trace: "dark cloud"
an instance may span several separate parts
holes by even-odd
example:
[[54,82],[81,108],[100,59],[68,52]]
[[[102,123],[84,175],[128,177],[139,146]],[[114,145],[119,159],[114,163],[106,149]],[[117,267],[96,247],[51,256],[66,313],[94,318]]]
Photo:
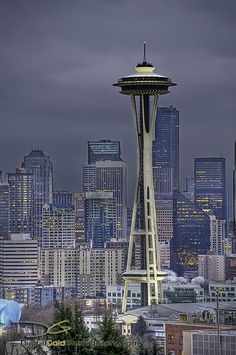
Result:
[[0,63],[0,130],[1,168],[6,172],[11,171],[18,166],[26,153],[33,147],[42,147],[45,152],[50,155],[54,163],[56,187],[77,190],[81,188],[81,171],[82,163],[86,158],[86,141],[90,139],[109,138],[121,139],[123,146],[123,155],[128,160],[130,169],[134,169],[135,139],[128,99],[118,94],[117,89],[111,86],[122,74],[128,74],[142,57],[142,41],[148,41],[148,58],[161,73],[169,75],[178,84],[169,95],[160,99],[160,106],[172,104],[181,110],[181,154],[182,178],[192,174],[193,156],[216,156],[221,155],[227,157],[229,184],[231,176],[233,143],[235,139],[235,114],[236,74],[235,21],[236,3],[232,0],[225,2],[214,0],[205,1],[201,0],[153,0],[147,1],[133,0],[125,1],[35,0],[13,1],[1,0],[0,5],[0,46],[1,50]]

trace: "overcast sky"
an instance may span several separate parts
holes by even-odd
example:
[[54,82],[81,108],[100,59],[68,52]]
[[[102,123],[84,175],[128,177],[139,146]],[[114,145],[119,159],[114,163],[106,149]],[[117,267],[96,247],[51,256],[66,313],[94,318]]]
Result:
[[118,89],[111,85],[122,75],[130,74],[137,63],[141,61],[143,40],[148,43],[147,54],[148,60],[157,68],[157,72],[170,77],[179,85],[171,89],[171,94],[159,99],[159,106],[173,105],[180,110],[180,132],[181,178],[192,175],[193,157],[222,156],[227,158],[228,183],[230,183],[233,163],[233,144],[236,137],[235,109],[236,103],[236,0],[98,0],[94,1],[88,0],[0,0],[0,167],[5,173],[14,171],[32,148],[42,148],[46,155],[50,155],[54,166],[56,189],[65,189],[77,191],[81,189],[82,163],[87,159],[86,142],[91,139],[121,139],[123,156],[128,161],[129,171],[130,197],[132,193],[132,180],[134,176],[136,145],[129,98],[118,94]]

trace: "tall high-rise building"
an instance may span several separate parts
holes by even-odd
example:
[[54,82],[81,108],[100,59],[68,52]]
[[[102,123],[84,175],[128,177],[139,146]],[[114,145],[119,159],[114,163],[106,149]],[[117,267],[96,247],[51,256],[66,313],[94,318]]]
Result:
[[74,192],[73,194],[73,198],[72,203],[75,207],[75,234],[76,242],[79,243],[84,241],[85,239],[85,220],[84,215],[85,203],[85,199],[86,193],[82,192]]
[[209,281],[224,281],[225,279],[225,259],[224,255],[217,255],[210,253],[206,255],[198,255],[198,275]]
[[227,199],[226,186],[225,163],[225,158],[214,158],[195,158],[194,170],[195,188],[195,202],[204,212],[209,213],[211,212],[218,218],[216,219],[227,220]]
[[41,150],[32,150],[28,155],[24,157],[24,161],[21,166],[26,169],[27,172],[33,173],[34,179],[34,230],[34,237],[40,239],[42,238],[42,208],[45,203],[53,203],[53,169],[50,157],[45,155]]
[[117,239],[127,237],[127,166],[126,162],[119,160],[121,161],[97,161],[93,164],[84,164],[83,169],[83,188],[84,192],[112,192],[115,200],[116,208],[116,221],[115,225],[116,237]]
[[75,213],[74,206],[67,204],[46,204],[43,206],[42,225],[42,248],[71,248],[75,247]]
[[195,277],[198,273],[198,255],[202,255],[207,254],[207,252],[210,248],[210,217],[200,209],[201,208],[188,199],[181,193],[174,191],[173,198],[173,237],[171,240],[171,269],[176,272],[179,276],[190,277]]
[[38,262],[39,258],[38,251],[38,241],[31,239],[29,234],[13,234],[10,236],[10,240],[0,240],[0,285],[8,287],[15,287],[34,286],[37,284],[38,276]]
[[0,180],[0,239],[7,239],[9,235],[9,226],[10,212],[10,208],[9,189],[9,184],[1,182]]
[[[121,88],[121,93],[130,96],[133,116],[135,124],[138,152],[138,164],[137,175],[132,222],[129,244],[129,248],[126,271],[124,275],[125,284],[122,311],[126,310],[129,283],[134,283],[136,282],[141,284],[141,297],[143,306],[159,303],[158,284],[164,278],[165,273],[160,270],[160,261],[158,249],[157,229],[156,216],[153,174],[153,140],[154,140],[158,98],[160,95],[168,93],[168,89],[175,84],[168,78],[155,73],[155,69],[151,64],[146,62],[146,48],[144,43],[144,55],[143,62],[137,65],[135,69],[136,73],[121,78],[113,85]],[[132,258],[136,239],[140,239],[140,251],[141,261],[139,270],[135,268],[132,262]],[[138,207],[140,208],[139,228],[137,231],[138,218],[137,211]]]
[[160,260],[160,264],[162,269],[170,269],[170,241],[173,236],[173,198],[172,194],[165,194],[161,193],[156,195],[156,204],[157,226],[157,231],[159,244]]
[[153,164],[154,186],[156,192],[161,193],[167,193],[171,192],[175,189],[179,190],[179,111],[171,106],[169,107],[158,108],[157,115],[155,130],[155,138],[153,142]]
[[61,286],[76,286],[77,270],[77,249],[68,247],[70,248],[42,248],[40,251],[40,269],[41,281],[44,285]]
[[34,237],[34,177],[32,173],[26,171],[26,169],[18,168],[15,173],[8,173],[9,194],[10,202],[10,226],[9,224],[10,233],[14,233],[19,234],[19,233],[28,234],[32,237]]
[[233,234],[232,247],[232,251],[235,255],[236,253],[236,141],[234,144],[234,160],[233,177],[233,203],[232,201],[233,207]]
[[88,141],[88,162],[89,164],[93,164],[97,161],[107,161],[105,160],[113,161],[117,161],[121,160],[121,154],[120,141],[102,140],[98,140],[100,141]]
[[114,286],[122,283],[122,273],[124,272],[125,264],[125,250],[121,248],[108,248],[96,249],[88,247],[81,247],[78,251],[78,267],[77,283],[78,297],[82,298],[87,297],[96,297],[101,296],[105,297],[106,293],[106,286]]
[[226,228],[226,221],[224,220],[217,219],[215,215],[210,215],[210,250],[214,252],[216,256],[217,255],[223,255],[225,254],[225,250]]
[[109,240],[115,237],[116,210],[115,200],[112,192],[87,192],[85,200],[85,240],[91,244],[93,248],[104,248]]

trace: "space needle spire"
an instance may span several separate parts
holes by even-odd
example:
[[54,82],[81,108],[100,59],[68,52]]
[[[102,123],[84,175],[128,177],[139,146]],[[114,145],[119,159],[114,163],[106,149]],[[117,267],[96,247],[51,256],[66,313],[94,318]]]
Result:
[[[122,308],[122,312],[126,311],[127,306],[128,288],[130,283],[141,283],[141,300],[142,306],[146,306],[159,303],[159,285],[166,275],[160,268],[159,243],[158,244],[156,213],[153,180],[152,151],[152,147],[155,131],[155,124],[157,112],[158,99],[160,95],[167,94],[170,86],[176,85],[167,77],[155,73],[155,69],[152,64],[148,63],[146,57],[146,44],[144,41],[143,54],[143,63],[138,64],[135,69],[136,73],[121,78],[113,85],[121,88],[121,93],[130,96],[133,116],[137,140],[137,172],[135,193],[127,262],[127,268],[123,275],[125,283]],[[134,256],[136,245],[139,245],[140,252],[140,256],[139,260]]]

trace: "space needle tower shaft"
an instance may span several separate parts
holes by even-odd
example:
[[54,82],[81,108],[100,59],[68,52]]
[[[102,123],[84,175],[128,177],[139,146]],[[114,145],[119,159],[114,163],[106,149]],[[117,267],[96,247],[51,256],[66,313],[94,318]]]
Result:
[[[122,310],[125,313],[127,306],[128,289],[130,283],[141,283],[141,298],[142,306],[146,306],[159,303],[158,288],[159,283],[164,279],[165,273],[160,270],[159,243],[158,243],[156,213],[153,180],[152,151],[152,146],[154,138],[159,95],[168,93],[168,87],[175,85],[169,78],[159,75],[154,72],[155,68],[146,61],[146,43],[144,43],[144,51],[143,62],[137,65],[135,74],[126,76],[120,79],[113,85],[121,88],[121,93],[130,96],[133,116],[137,139],[137,175],[133,210],[126,271],[123,275],[125,283]],[[134,260],[135,244],[137,241],[140,251],[139,265],[135,264]]]

